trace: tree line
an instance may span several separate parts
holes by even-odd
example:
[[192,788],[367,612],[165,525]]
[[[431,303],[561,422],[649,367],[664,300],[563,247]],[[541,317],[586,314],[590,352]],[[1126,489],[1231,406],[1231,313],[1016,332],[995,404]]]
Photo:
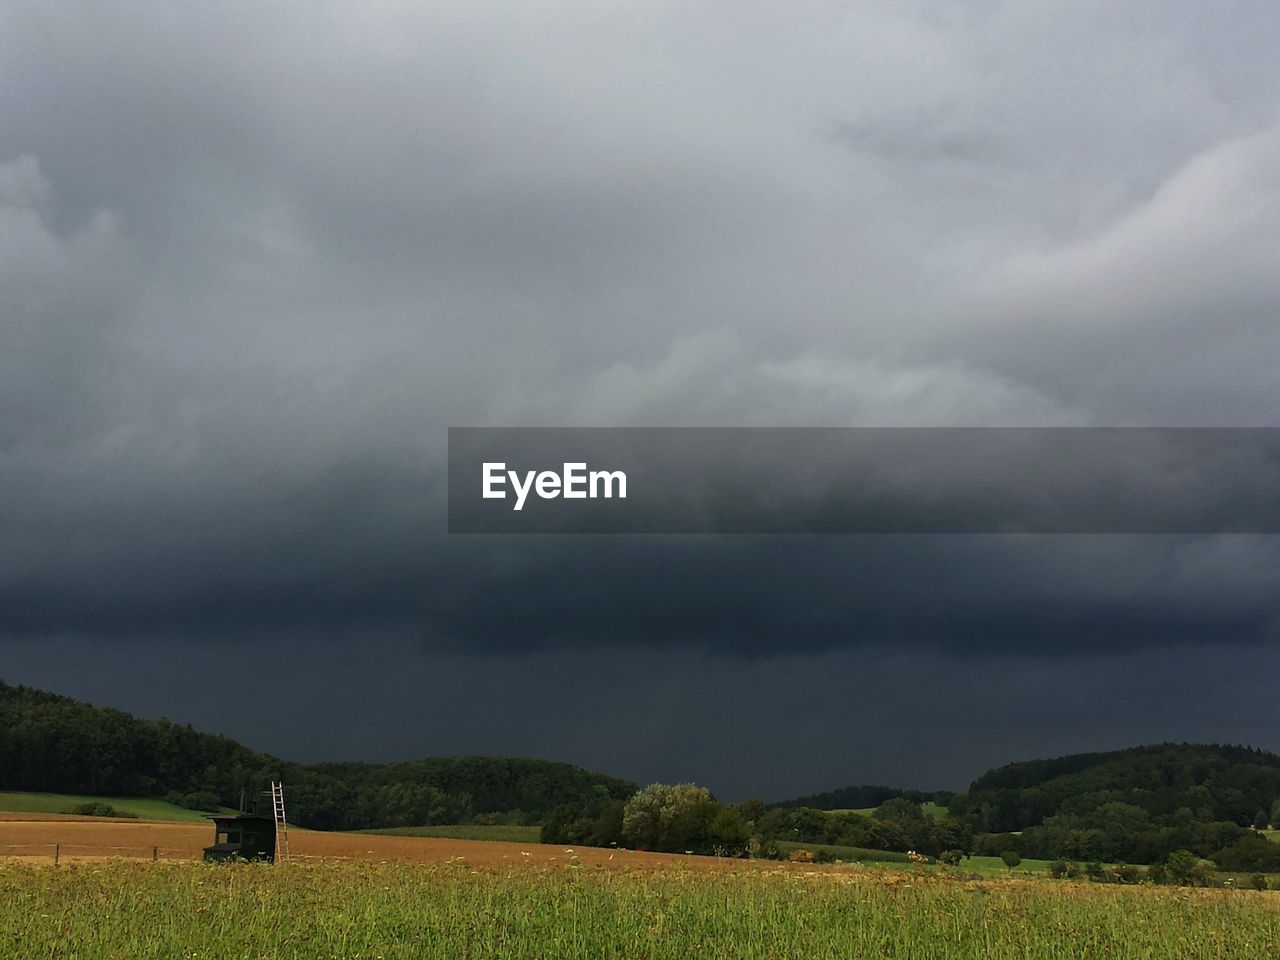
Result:
[[[926,793],[871,786],[844,788],[802,799],[824,805],[886,798],[871,813],[807,806],[804,802],[720,804],[705,790],[691,785],[652,785],[629,801],[581,807],[560,805],[543,827],[546,841],[731,855],[782,856],[798,845],[919,854],[955,861],[969,855],[1026,857],[1074,863],[1166,864],[1170,858],[1189,857],[1232,871],[1280,872],[1280,843],[1269,842],[1262,831],[1280,823],[1280,756],[1240,746],[1167,744],[1015,764],[983,774],[966,793]],[[923,800],[946,806],[943,817],[925,815]]]
[[[293,764],[230,740],[164,720],[152,721],[34,689],[0,683],[0,789],[156,797],[197,809],[236,807],[244,790],[252,797],[276,779],[287,783],[291,819],[310,828],[343,830],[483,821],[540,824],[548,842],[748,856],[783,856],[798,845],[956,857],[956,853],[1005,854],[1077,863],[1161,864],[1180,851],[1228,870],[1280,871],[1280,845],[1263,838],[1261,831],[1280,822],[1280,757],[1247,747],[1171,744],[1013,764],[985,773],[963,793],[927,793],[874,786],[850,787],[779,804],[720,802],[702,786],[654,784],[640,792],[628,781],[549,761],[494,757],[451,757],[378,764],[350,763]],[[925,815],[923,800],[946,807],[942,816]],[[859,803],[875,812],[817,807]]]
[[188,725],[140,719],[122,711],[98,708],[68,697],[0,682],[0,789],[111,796],[116,795],[163,798],[199,810],[238,806],[243,791],[255,799],[274,779],[287,784],[290,818],[307,827],[339,830],[468,822],[478,817],[533,824],[541,823],[557,805],[626,798],[636,791],[633,783],[564,764],[534,759],[489,757],[449,757],[380,764],[346,763],[296,764],[250,749],[226,737],[196,731]]
[[1270,843],[1259,832],[1280,821],[1280,756],[1243,746],[1165,744],[1112,752],[1087,754],[1014,764],[988,772],[951,800],[949,811],[972,826],[981,853],[1013,848],[1023,856],[1086,862],[1160,863],[1179,850],[1213,861],[1226,870],[1280,870],[1280,845]]
[[804,807],[768,806],[756,799],[742,803],[720,803],[707,788],[691,784],[654,784],[643,789],[627,800],[575,807],[567,804],[559,806],[543,825],[541,839],[547,843],[626,847],[631,849],[737,857],[753,856],[781,859],[798,845],[835,846],[872,851],[899,852],[915,851],[936,858],[948,850],[966,853],[973,847],[973,834],[962,822],[950,817],[934,818],[925,814],[920,803],[899,795],[885,802],[871,814],[827,811]]

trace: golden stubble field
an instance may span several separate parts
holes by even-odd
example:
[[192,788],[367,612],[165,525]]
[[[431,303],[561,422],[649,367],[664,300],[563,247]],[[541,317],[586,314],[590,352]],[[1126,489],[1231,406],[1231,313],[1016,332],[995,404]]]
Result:
[[[597,868],[661,869],[678,864],[693,870],[738,870],[764,867],[746,861],[621,850],[522,843],[319,832],[291,828],[288,834],[291,856],[301,859],[341,859],[443,864],[462,860],[474,868],[505,869],[522,863],[537,866],[574,865]],[[94,860],[112,857],[150,859],[153,849],[160,860],[200,860],[203,848],[213,842],[212,824],[112,819],[36,813],[0,813],[0,855],[35,860],[51,860],[57,843],[61,861]],[[816,869],[813,865],[766,863],[769,869]]]

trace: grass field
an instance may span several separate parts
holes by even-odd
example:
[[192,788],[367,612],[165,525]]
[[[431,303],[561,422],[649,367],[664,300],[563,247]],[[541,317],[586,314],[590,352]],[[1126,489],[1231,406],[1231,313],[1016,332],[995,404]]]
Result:
[[[912,864],[906,854],[902,853],[835,845],[792,843],[784,843],[778,845],[786,854],[795,849],[806,849],[816,854],[822,852],[846,863],[869,863],[892,868],[918,869],[917,865]],[[972,856],[962,860],[960,864],[948,869],[961,874],[977,873],[987,876],[997,876],[1025,874],[1048,874],[1050,860],[1024,859],[1014,871],[1010,871],[999,857]]]
[[899,863],[910,866],[910,860],[905,852],[887,851],[840,845],[793,842],[780,842],[777,847],[785,854],[789,854],[794,850],[801,849],[816,854],[824,853],[845,863],[867,862],[884,863]]
[[[787,854],[796,849],[807,850],[815,854],[824,853],[844,863],[871,863],[893,867],[916,868],[905,853],[838,845],[785,842],[777,844],[783,853]],[[962,861],[952,870],[961,873],[977,873],[994,876],[1001,876],[1011,873],[999,857],[971,856]],[[1050,860],[1024,859],[1012,873],[1048,874]]]
[[987,874],[1030,873],[1048,873],[1050,861],[1026,858],[1022,860],[1018,867],[1011,872],[999,857],[972,856],[965,859],[958,865],[957,869]]
[[[1025,859],[1012,871],[997,857],[972,856],[964,859],[957,866],[944,868],[949,872],[962,875],[980,874],[986,877],[1016,877],[1022,875],[1048,875],[1050,860]],[[903,866],[912,867],[910,863],[887,862],[883,865],[896,867]],[[876,862],[874,858],[868,858],[863,862]],[[939,870],[945,869],[938,865]]]
[[470,825],[463,824],[414,827],[385,828],[357,831],[362,834],[407,837],[426,837],[450,839],[515,842],[516,843],[538,843],[540,836],[540,826],[508,825]]
[[[947,815],[947,808],[930,801],[922,804],[921,809],[925,816],[938,820]],[[880,808],[876,807],[868,807],[866,808],[853,808],[832,810],[831,813],[852,813],[870,817]]]
[[863,960],[931,960],[1159,958],[1166,960],[1268,960],[1280,954],[1280,894],[1232,891],[1118,887],[1038,881],[957,882],[933,875],[886,871],[789,873],[666,870],[658,873],[559,868],[485,872],[456,866],[361,863],[290,866],[118,863],[58,868],[0,864],[0,954],[18,957],[153,960],[177,958],[541,958],[859,958]]
[[177,806],[158,799],[146,798],[80,796],[48,793],[0,792],[0,812],[67,813],[77,804],[95,802],[106,802],[119,811],[135,814],[139,819],[156,820],[202,821],[207,814]]

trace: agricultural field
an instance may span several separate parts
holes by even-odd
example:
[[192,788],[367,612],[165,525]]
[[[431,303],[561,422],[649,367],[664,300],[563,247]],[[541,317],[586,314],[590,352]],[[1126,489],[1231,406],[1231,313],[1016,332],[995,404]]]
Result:
[[85,960],[199,958],[548,958],[741,958],[790,957],[874,960],[987,960],[994,957],[1046,960],[1152,957],[1162,960],[1262,960],[1280,955],[1280,894],[1214,890],[1122,887],[1026,880],[959,881],[928,872],[825,870],[692,871],[673,864],[655,872],[536,866],[487,871],[462,864],[336,863],[289,865],[116,862],[55,867],[0,863],[0,949],[5,955]]
[[482,825],[458,824],[411,827],[384,828],[359,831],[357,833],[374,835],[492,841],[502,841],[520,843],[538,843],[541,831],[540,826],[510,825]]
[[[508,957],[838,957],[960,960],[1007,955],[1029,960],[1151,957],[1163,960],[1269,960],[1280,956],[1280,892],[1113,885],[1048,880],[1035,860],[1009,872],[996,858],[972,858],[953,870],[908,863],[812,865],[484,840],[459,835],[487,828],[459,826],[446,837],[290,830],[291,863],[206,865],[197,859],[213,833],[209,825],[179,821],[89,820],[38,812],[0,821],[0,887],[0,957],[99,958]],[[59,865],[38,847],[59,844]]]
[[796,850],[804,850],[817,855],[824,854],[833,859],[846,863],[855,863],[862,862],[910,864],[910,859],[905,852],[888,851],[842,845],[795,842],[781,842],[776,845],[785,856]]
[[[783,843],[778,846],[787,854],[796,849],[807,850],[815,854],[824,853],[843,863],[863,863],[891,869],[903,868],[918,870],[920,865],[913,864],[906,853],[827,844]],[[966,857],[952,871],[964,874],[978,873],[987,876],[995,876],[1035,874],[1048,875],[1050,861],[1026,858],[1011,872],[999,857],[979,856]]]
[[[927,801],[920,805],[922,811],[925,816],[937,821],[948,814],[947,808],[931,801]],[[851,808],[830,810],[829,813],[846,814],[850,813],[865,816],[873,816],[880,807],[866,807],[864,808]]]
[[[715,858],[599,848],[414,836],[398,836],[289,829],[290,853],[299,860],[351,860],[400,861],[429,864],[463,863],[484,869],[510,869],[519,865],[557,866],[572,865],[599,868],[658,869],[679,865],[688,870],[751,869],[748,861],[722,861]],[[196,860],[213,840],[213,827],[209,824],[75,818],[35,813],[16,819],[17,814],[0,815],[0,862],[7,856],[51,863],[56,855],[61,862],[94,862],[113,857],[170,860]]]
[[[955,867],[945,868],[960,875],[979,874],[985,877],[1014,877],[1032,875],[1048,876],[1050,861],[1026,858],[1012,872],[999,857],[973,856],[964,859]],[[879,860],[872,858],[864,858],[864,862],[874,862],[876,866],[895,867],[914,867],[905,857],[902,861]]]
[[97,802],[108,804],[119,812],[133,815],[143,820],[167,820],[203,822],[208,813],[189,809],[152,798],[79,796],[53,793],[10,792],[0,791],[0,812],[67,814],[76,805]]

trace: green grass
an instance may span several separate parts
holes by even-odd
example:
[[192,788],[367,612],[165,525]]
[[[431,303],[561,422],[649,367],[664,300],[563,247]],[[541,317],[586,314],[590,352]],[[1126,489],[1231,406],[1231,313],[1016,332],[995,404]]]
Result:
[[[779,848],[788,855],[793,849],[806,849],[816,854],[823,852],[845,862],[858,862],[890,867],[913,867],[905,853],[826,844],[780,843]],[[960,864],[946,870],[962,874],[980,874],[993,877],[998,876],[1026,874],[1047,874],[1050,860],[1024,859],[1016,870],[1010,871],[999,857],[974,856],[962,860]],[[943,869],[936,865],[931,865],[925,869]]]
[[925,815],[935,820],[939,820],[948,815],[948,810],[946,807],[930,801],[923,804],[922,809]]
[[1233,891],[1121,887],[1028,880],[961,882],[930,873],[709,871],[623,872],[566,868],[489,873],[442,865],[347,863],[284,866],[119,862],[58,868],[0,864],[0,953],[7,956],[75,960],[204,958],[300,960],[310,958],[433,960],[437,958],[706,958],[778,958],[886,960],[1092,960],[1136,958],[1167,960],[1269,960],[1280,954],[1280,894]]
[[909,864],[909,858],[905,852],[878,850],[842,845],[804,843],[798,842],[779,842],[777,846],[785,856],[798,849],[806,850],[815,854],[824,853],[844,862],[864,862]]
[[0,792],[0,812],[68,813],[74,805],[98,801],[107,803],[118,811],[135,814],[139,819],[158,820],[201,821],[207,815],[199,811],[189,810],[154,798],[101,797],[25,792]]
[[1042,873],[1047,874],[1051,861],[1047,860],[1024,858],[1016,869],[1010,871],[999,857],[972,856],[963,860],[955,869],[964,871],[996,875],[1026,873]]
[[[1017,868],[1010,871],[999,857],[986,857],[974,856],[961,861],[959,865],[951,869],[960,873],[975,873],[993,877],[1000,876],[1037,875],[1047,877],[1051,860],[1023,859]],[[1250,878],[1258,871],[1215,871],[1218,882],[1236,888],[1248,888]],[[1119,865],[1111,863],[1103,863],[1104,868],[1109,870]],[[1140,871],[1146,871],[1146,865],[1136,865]],[[1083,870],[1085,864],[1079,862],[1077,866]]]
[[521,843],[538,843],[540,838],[540,827],[519,825],[471,825],[461,824],[412,827],[384,828],[356,831],[361,833],[392,836],[413,837],[428,837],[452,839],[516,842]]
[[[947,808],[930,801],[922,804],[921,809],[925,816],[938,820],[948,815]],[[868,807],[866,808],[852,808],[831,810],[826,812],[841,814],[851,813],[871,817],[880,807]]]

